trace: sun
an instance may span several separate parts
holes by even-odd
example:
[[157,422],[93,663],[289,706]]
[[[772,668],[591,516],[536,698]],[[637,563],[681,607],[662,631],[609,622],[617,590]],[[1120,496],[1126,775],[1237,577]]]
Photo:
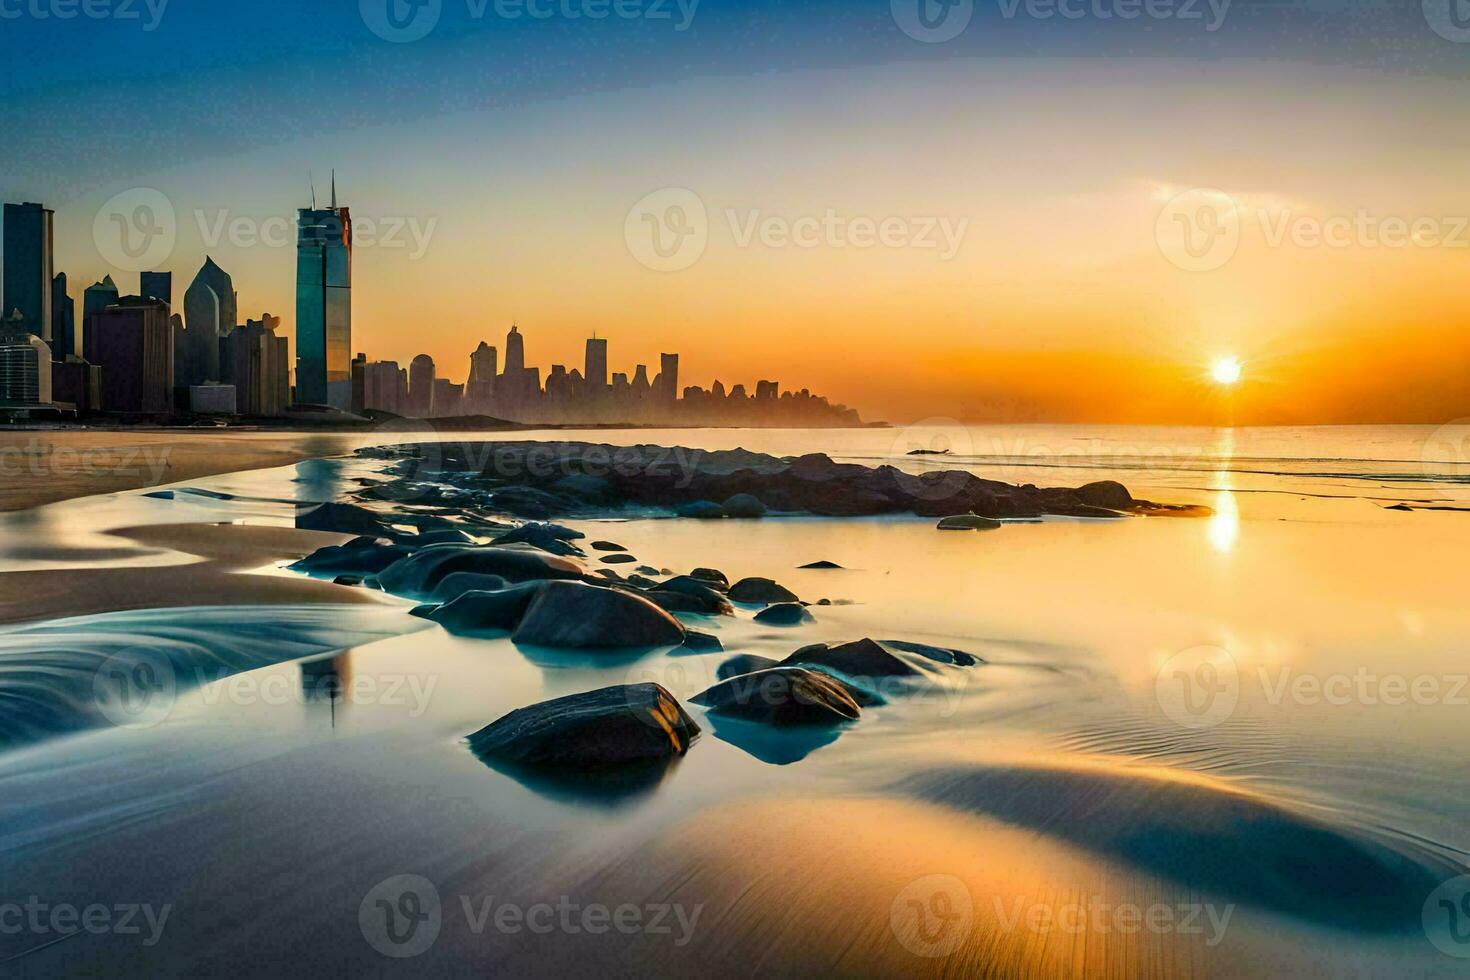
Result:
[[1233,356],[1226,356],[1215,359],[1210,368],[1211,378],[1218,384],[1226,386],[1232,386],[1240,382],[1243,372],[1243,368],[1239,359]]

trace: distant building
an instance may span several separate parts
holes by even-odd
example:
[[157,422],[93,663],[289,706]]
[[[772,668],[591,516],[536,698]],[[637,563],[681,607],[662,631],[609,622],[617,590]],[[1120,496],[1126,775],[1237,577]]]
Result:
[[167,305],[159,301],[131,295],[88,317],[84,330],[86,360],[101,369],[101,410],[108,412],[138,414],[167,414],[171,409],[173,380],[173,337]]
[[349,208],[337,206],[334,178],[330,209],[301,209],[298,213],[297,293],[297,400],[304,404],[332,405],[345,409],[350,406],[352,339],[351,266],[352,238]]
[[0,406],[9,407],[50,405],[53,400],[53,393],[50,349],[43,339],[26,329],[24,316],[10,316],[0,325]]
[[235,385],[211,383],[203,385],[197,385],[189,387],[189,409],[193,414],[210,415],[234,415],[237,411],[237,395]]
[[[86,319],[119,301],[119,291],[109,274],[101,281],[89,287],[84,291],[83,306],[83,317],[84,331]],[[85,348],[85,338],[79,338]]]
[[52,303],[54,271],[53,246],[53,211],[37,203],[7,204],[3,208],[3,309],[7,316],[15,311],[20,311],[20,328],[47,341],[51,339],[53,311]]
[[172,272],[141,272],[140,277],[140,295],[146,298],[156,299],[168,304],[172,309]]
[[68,280],[65,272],[55,274],[52,284],[52,316],[51,347],[53,359],[59,361],[77,354],[75,304],[68,291]]
[[465,390],[466,414],[485,414],[492,410],[496,378],[498,370],[498,350],[482,341],[470,357],[470,371]]
[[72,405],[81,417],[101,410],[101,369],[77,355],[70,355],[61,360],[54,360],[51,366],[52,396],[55,402]]
[[524,339],[518,330],[518,326],[513,325],[506,339],[506,354],[504,370],[505,375],[510,376],[520,375],[525,369]]
[[351,410],[353,414],[362,415],[366,407],[366,372],[367,358],[365,354],[359,353],[351,363]]
[[447,379],[436,378],[434,382],[432,410],[433,417],[454,417],[462,414],[463,386],[451,382]]
[[432,418],[434,413],[433,395],[435,390],[436,368],[433,360],[429,355],[421,354],[414,358],[409,367],[409,416],[420,418]]
[[382,411],[402,416],[409,414],[408,374],[396,361],[370,362],[364,366],[364,409]]
[[287,338],[275,334],[282,320],[267,313],[259,320],[250,320],[228,333],[221,344],[221,381],[235,387],[237,413],[244,416],[257,417],[277,417],[285,415],[290,402],[289,380],[290,364]]
[[206,260],[184,295],[184,326],[176,356],[175,383],[180,386],[191,386],[222,380],[221,341],[237,327],[237,298],[232,279],[210,256]]
[[679,388],[679,354],[664,353],[660,355],[661,369],[659,376],[655,381],[655,395],[662,402],[673,402],[678,398]]
[[601,392],[608,384],[608,343],[606,339],[599,339],[594,337],[586,341],[584,381],[587,390],[594,396]]

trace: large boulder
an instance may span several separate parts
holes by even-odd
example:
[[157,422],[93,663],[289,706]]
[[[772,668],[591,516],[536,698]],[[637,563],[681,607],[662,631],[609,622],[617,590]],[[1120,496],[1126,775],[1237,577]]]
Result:
[[722,681],[733,677],[769,669],[778,666],[778,662],[774,659],[752,654],[737,654],[724,661],[717,670],[717,679]]
[[702,731],[667,690],[653,682],[608,688],[549,701],[515,710],[467,738],[471,750],[482,759],[517,766],[581,769],[651,762],[683,755]]
[[963,650],[939,647],[908,641],[890,639],[881,641],[882,646],[892,649],[917,654],[937,663],[955,666],[970,667],[985,663],[985,661]]
[[680,611],[694,611],[712,615],[733,615],[733,608],[727,598],[708,583],[689,576],[677,576],[657,585],[657,591],[677,593],[693,598],[699,603],[699,608],[691,610],[686,609]]
[[464,634],[493,631],[511,631],[516,629],[529,606],[546,583],[531,582],[495,591],[473,591],[467,592],[423,615],[453,633]]
[[942,519],[937,526],[937,530],[948,531],[961,531],[990,530],[997,529],[1003,526],[1000,521],[972,514],[948,516]]
[[291,565],[292,570],[318,576],[359,575],[375,575],[413,553],[413,549],[400,545],[384,545],[371,538],[361,538],[344,546],[329,546],[318,550]]
[[685,637],[684,627],[666,611],[644,597],[624,591],[567,581],[554,581],[546,583],[531,603],[513,636],[517,644],[569,649],[624,649],[681,645]]
[[747,603],[778,603],[799,601],[796,595],[777,583],[767,578],[750,577],[741,580],[731,586],[727,594],[732,601]]
[[800,603],[793,602],[789,603],[779,603],[768,606],[757,613],[754,618],[756,622],[766,625],[789,627],[797,626],[815,621],[815,617]]
[[564,556],[581,556],[585,553],[572,542],[585,536],[581,532],[559,525],[546,523],[530,522],[507,533],[496,536],[495,545],[506,545],[522,543],[552,554]]
[[780,727],[839,724],[857,719],[861,713],[860,707],[842,683],[822,672],[793,667],[781,666],[762,671],[730,677],[694,697],[691,701],[706,707],[714,713]]
[[727,591],[730,583],[724,573],[717,569],[709,568],[694,568],[688,577],[694,579],[720,591]]
[[467,592],[475,591],[490,592],[498,591],[508,587],[512,584],[501,576],[464,572],[456,572],[443,578],[429,597],[429,601],[439,603],[447,603]]
[[719,504],[705,500],[701,500],[682,504],[675,508],[676,515],[680,517],[698,519],[722,519],[725,515],[724,510]]
[[850,677],[905,677],[920,676],[923,672],[906,651],[896,651],[870,638],[838,645],[826,644],[814,644],[799,649],[783,661],[783,665],[813,667],[834,670]]
[[1077,499],[1087,505],[1116,510],[1127,510],[1137,503],[1125,486],[1115,481],[1100,481],[1085,485],[1074,492]]
[[722,509],[727,517],[739,519],[758,519],[764,517],[766,512],[766,507],[759,498],[747,493],[741,493],[732,496],[723,502]]
[[570,559],[534,550],[494,546],[472,547],[452,545],[435,545],[424,548],[384,569],[379,575],[380,584],[385,591],[405,596],[422,597],[430,595],[445,577],[457,571],[499,576],[512,583],[542,580],[574,580],[583,577],[583,567]]
[[363,535],[393,537],[397,534],[378,513],[354,504],[328,502],[298,513],[294,525],[299,529]]

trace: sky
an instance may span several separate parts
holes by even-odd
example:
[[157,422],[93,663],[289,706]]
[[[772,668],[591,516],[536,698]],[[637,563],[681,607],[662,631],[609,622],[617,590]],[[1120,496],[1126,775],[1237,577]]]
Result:
[[[273,312],[294,330],[294,209],[328,198],[331,171],[355,221],[354,348],[378,360],[433,355],[442,375],[463,380],[470,350],[520,324],[530,364],[579,366],[586,336],[608,337],[615,372],[678,350],[685,384],[780,382],[856,407],[869,419],[1277,424],[1446,421],[1470,416],[1470,192],[1466,180],[1470,29],[1444,2],[1151,0],[922,0],[842,0],[384,0],[258,0],[250,5],[166,0],[0,0],[0,196],[56,209],[56,258],[75,295],[106,273],[133,292],[141,265],[174,271],[176,304],[207,254],[234,276],[243,317]],[[1212,383],[1211,364],[1233,356],[1244,366],[1240,385]]]

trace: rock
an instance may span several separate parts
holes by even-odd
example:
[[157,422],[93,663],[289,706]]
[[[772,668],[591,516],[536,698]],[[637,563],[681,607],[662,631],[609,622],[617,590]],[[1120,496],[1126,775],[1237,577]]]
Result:
[[376,539],[362,538],[343,546],[329,546],[318,550],[289,566],[292,570],[318,576],[357,575],[377,574],[413,553],[413,549],[399,545],[385,545],[376,543]]
[[624,581],[623,577],[614,570],[610,569],[597,569],[593,574],[614,582],[620,582]]
[[607,541],[593,541],[590,546],[592,549],[603,552],[624,552],[628,550],[625,547],[615,543]]
[[496,490],[490,494],[487,506],[513,516],[537,520],[542,520],[558,514],[567,514],[576,509],[577,502],[570,497],[529,487],[519,486]]
[[722,681],[733,677],[773,668],[778,666],[778,662],[773,659],[753,654],[738,654],[728,659],[721,664],[717,672],[717,678]]
[[675,508],[676,515],[683,518],[704,519],[721,519],[725,516],[723,508],[718,504],[704,500],[683,504]]
[[942,450],[924,449],[912,449],[906,454],[909,456],[947,456],[952,454],[952,450],[946,449]]
[[553,700],[514,711],[468,737],[469,748],[480,758],[520,766],[580,769],[645,762],[682,756],[702,732],[669,692],[655,683],[612,687]]
[[434,544],[471,544],[475,541],[469,534],[457,529],[437,529],[439,530],[422,531],[407,541],[414,546],[422,546]]
[[724,573],[716,569],[708,568],[696,568],[690,573],[689,578],[697,580],[721,591],[727,591],[730,583]]
[[985,663],[985,661],[965,651],[952,648],[945,648],[901,640],[882,640],[882,645],[886,647],[917,654],[935,662],[957,666],[970,667]]
[[494,543],[501,546],[523,543],[552,554],[564,556],[580,556],[584,554],[580,548],[570,543],[583,537],[583,533],[559,525],[535,522],[531,522],[502,535],[497,536]]
[[870,638],[838,645],[816,644],[801,648],[782,661],[782,665],[795,665],[835,670],[850,677],[896,677],[919,676],[923,672],[901,655]]
[[495,591],[474,591],[466,592],[422,616],[443,626],[452,633],[472,633],[490,631],[514,631],[528,608],[546,583],[534,582]]
[[682,649],[697,653],[723,652],[724,648],[721,640],[715,635],[685,628],[685,639]]
[[643,575],[648,576],[657,575],[666,573],[657,568],[647,565],[641,565],[635,570]]
[[493,546],[434,545],[421,549],[379,572],[379,579],[385,591],[407,596],[425,596],[431,594],[445,577],[456,572],[468,572],[499,576],[513,583],[541,580],[570,580],[583,578],[583,568],[570,559],[537,551]]
[[635,556],[623,553],[607,555],[601,558],[601,562],[608,564],[635,564],[638,560]]
[[644,597],[669,613],[682,613],[700,615],[710,615],[706,610],[706,605],[698,598],[684,594],[656,589],[642,593]]
[[641,574],[631,574],[626,577],[626,581],[630,584],[640,589],[647,590],[654,590],[658,589],[660,583]]
[[763,624],[787,627],[792,627],[816,621],[811,613],[799,603],[778,603],[766,607],[755,615],[755,621]]
[[656,591],[677,593],[691,597],[699,601],[701,607],[696,611],[711,615],[732,615],[734,611],[731,604],[722,593],[718,591],[705,581],[689,576],[680,576],[670,579],[656,586]]
[[973,513],[969,514],[946,517],[938,523],[937,529],[945,531],[961,531],[998,529],[1003,526],[1000,521],[978,516]]
[[358,505],[341,503],[324,503],[309,510],[298,513],[294,525],[299,529],[387,537],[397,536],[379,514]]
[[728,596],[732,601],[749,603],[778,603],[799,601],[797,596],[770,579],[753,577],[743,579],[729,588]]
[[666,611],[644,597],[627,592],[568,581],[553,581],[545,584],[528,608],[513,637],[517,644],[570,649],[622,649],[681,645],[685,637],[685,628]]
[[1125,486],[1115,481],[1100,481],[1085,485],[1074,491],[1076,498],[1084,504],[1114,510],[1126,510],[1134,506],[1135,500]]
[[818,606],[830,606],[834,603],[828,598],[820,598],[817,603]]
[[759,498],[747,493],[733,495],[727,499],[722,506],[725,516],[738,519],[756,519],[764,517],[766,513],[766,508]]
[[336,577],[333,581],[334,584],[343,586],[356,587],[361,585],[363,581],[363,577],[358,575],[344,574]]
[[695,703],[707,707],[711,712],[779,727],[839,724],[859,718],[862,710],[841,682],[821,672],[794,667],[779,666],[767,670],[730,677],[691,699]]
[[494,592],[507,588],[512,584],[502,576],[460,572],[448,575],[438,584],[429,598],[431,602],[446,603],[455,599],[467,592],[476,591]]
[[822,560],[799,566],[801,569],[810,570],[840,570],[844,567],[832,561]]
[[145,498],[168,500],[175,500],[175,495],[173,491],[157,491],[143,494]]

